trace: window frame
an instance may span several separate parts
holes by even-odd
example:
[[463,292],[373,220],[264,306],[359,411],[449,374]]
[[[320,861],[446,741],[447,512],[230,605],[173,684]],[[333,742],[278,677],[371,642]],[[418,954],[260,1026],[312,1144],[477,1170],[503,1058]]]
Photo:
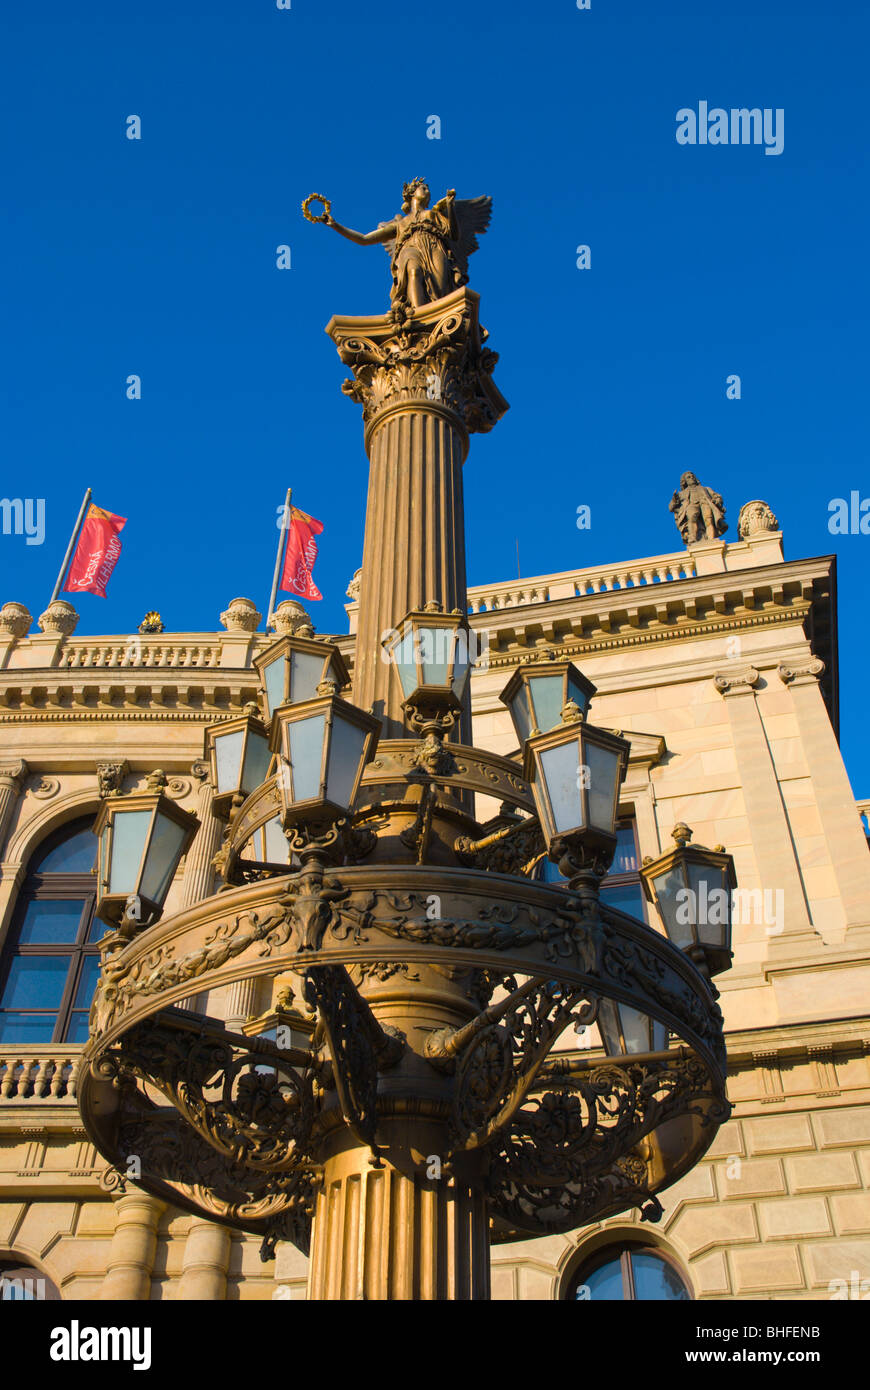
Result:
[[[600,890],[623,887],[637,887],[640,898],[640,913],[636,919],[650,925],[647,910],[647,904],[640,872],[641,858],[636,815],[633,806],[627,811],[620,810],[617,816],[616,830],[630,828],[633,836],[637,869],[631,871],[618,873],[609,873],[601,880]],[[602,901],[605,906],[611,906],[604,897]]]
[[[98,939],[88,939],[93,935],[97,890],[96,860],[97,842],[94,838],[94,869],[83,872],[53,872],[27,871],[16,901],[9,928],[0,957],[0,1001],[3,997],[15,959],[23,958],[52,957],[63,956],[67,958],[67,974],[61,999],[56,1007],[4,1007],[0,1002],[0,1021],[8,1014],[26,1014],[35,1018],[56,1016],[51,1039],[40,1042],[0,1042],[0,1046],[41,1048],[63,1044],[76,1014],[87,1013],[89,1008],[76,1010],[73,1006],[87,960],[100,955]],[[74,901],[80,899],[83,903],[75,939],[71,942],[21,943],[19,936],[28,909],[33,902]],[[30,860],[43,859],[60,844],[92,826],[94,817],[88,816],[66,822],[41,840],[32,850]],[[67,1046],[81,1046],[83,1043],[67,1042]]]
[[688,1277],[675,1257],[662,1246],[639,1239],[624,1238],[600,1246],[579,1263],[567,1281],[564,1301],[583,1301],[576,1298],[577,1289],[588,1281],[589,1277],[604,1266],[618,1263],[622,1283],[623,1301],[675,1302],[684,1300],[645,1300],[637,1297],[634,1271],[631,1258],[633,1254],[651,1254],[673,1270],[687,1294],[687,1301],[695,1301],[694,1293]]

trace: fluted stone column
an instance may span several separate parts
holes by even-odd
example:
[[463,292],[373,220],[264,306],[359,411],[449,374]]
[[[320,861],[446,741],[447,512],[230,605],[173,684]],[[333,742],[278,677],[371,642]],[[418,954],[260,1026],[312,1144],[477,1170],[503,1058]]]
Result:
[[180,1300],[203,1300],[222,1301],[226,1299],[227,1282],[231,1245],[231,1234],[228,1229],[210,1220],[195,1218],[192,1222],[186,1238],[179,1295]]
[[[209,770],[207,762],[197,761],[192,766],[192,774],[200,779],[200,785],[196,809],[200,824],[186,859],[181,896],[183,909],[192,906],[210,896],[214,890],[215,871],[212,862],[221,842],[224,827],[213,813],[214,790],[208,776]],[[199,995],[194,994],[179,1001],[179,1007],[195,1009]]]
[[115,1228],[112,1239],[107,1271],[100,1295],[102,1301],[142,1301],[150,1298],[152,1272],[157,1244],[157,1228],[161,1216],[166,1209],[166,1204],[143,1192],[135,1191],[115,1199]]
[[866,926],[870,921],[870,856],[849,779],[819,685],[825,664],[817,658],[810,658],[805,663],[778,667],[779,677],[790,690],[802,746],[805,754],[830,860],[845,913],[847,926]]
[[7,835],[16,809],[18,799],[29,770],[28,765],[23,759],[14,759],[0,763],[0,862],[2,862]]
[[200,779],[200,786],[197,800],[196,813],[199,819],[199,827],[187,856],[182,887],[182,907],[192,906],[210,896],[214,890],[215,871],[212,862],[221,842],[224,827],[214,814],[213,807],[214,790],[208,776],[208,765],[203,762],[194,762],[192,769],[193,775]]
[[255,1007],[257,985],[258,981],[252,977],[232,982],[228,987],[225,1020],[227,1028],[234,1031],[239,1031],[248,1019],[254,1013]]
[[[382,655],[381,640],[410,611],[435,599],[446,611],[467,611],[462,466],[467,453],[469,433],[489,431],[508,407],[490,378],[498,356],[481,345],[486,336],[478,322],[478,295],[464,289],[406,315],[401,323],[388,316],[332,319],[327,327],[343,362],[352,368],[355,377],[342,388],[363,406],[370,469],[353,690],[353,701],[384,719],[383,737],[405,736],[398,682]],[[470,743],[470,706],[460,724],[460,736]]]

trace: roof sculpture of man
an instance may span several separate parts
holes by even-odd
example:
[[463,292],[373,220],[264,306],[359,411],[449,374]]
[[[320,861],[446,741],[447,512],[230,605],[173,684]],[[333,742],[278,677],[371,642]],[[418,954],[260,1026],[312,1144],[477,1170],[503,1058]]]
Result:
[[728,529],[725,519],[725,507],[722,496],[700,483],[692,472],[685,472],[681,477],[679,490],[674,493],[669,505],[685,544],[690,545],[705,539],[714,541]]

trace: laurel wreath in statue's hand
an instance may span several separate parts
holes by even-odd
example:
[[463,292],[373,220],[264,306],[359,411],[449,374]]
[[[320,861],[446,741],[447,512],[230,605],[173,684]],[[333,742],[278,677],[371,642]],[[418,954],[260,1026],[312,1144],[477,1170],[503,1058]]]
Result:
[[[330,220],[331,212],[331,201],[322,195],[316,193],[312,193],[303,201],[302,206],[303,214],[308,221],[314,223],[326,223]],[[321,204],[323,208],[323,212],[319,215],[312,214],[309,209],[313,201]]]

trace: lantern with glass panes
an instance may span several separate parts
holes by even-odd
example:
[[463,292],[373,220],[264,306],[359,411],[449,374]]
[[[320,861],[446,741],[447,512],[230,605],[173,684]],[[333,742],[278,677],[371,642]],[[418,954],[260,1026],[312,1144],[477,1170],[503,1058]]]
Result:
[[524,773],[531,786],[549,858],[556,862],[572,888],[585,887],[594,892],[611,863],[617,842],[615,830],[620,789],[626,770],[631,745],[615,733],[587,724],[575,702],[569,701],[563,709],[561,724],[547,732],[529,738],[525,743]]
[[281,805],[282,824],[285,832],[300,828],[313,834],[326,829],[349,814],[353,807],[365,765],[374,754],[382,722],[332,693],[323,694],[297,704],[284,704],[276,709],[272,722],[269,745],[279,758],[277,780]]
[[560,724],[562,711],[569,701],[573,701],[584,719],[587,715],[590,702],[597,689],[571,662],[544,660],[523,663],[516,670],[498,699],[508,707],[521,748],[530,736],[549,731]]
[[295,636],[285,636],[272,643],[267,649],[254,658],[263,697],[266,721],[270,720],[278,706],[306,701],[315,697],[321,683],[331,680],[339,690],[349,683],[349,675],[344,661],[337,647],[331,643]]
[[98,840],[97,888],[97,916],[110,925],[122,925],[131,930],[153,924],[160,917],[168,891],[181,859],[191,844],[199,823],[195,815],[182,809],[162,792],[144,792],[107,797],[103,802],[94,827]]
[[597,1023],[606,1053],[612,1057],[661,1052],[666,1050],[668,1045],[668,1026],[645,1013],[623,1002],[608,998],[600,998],[598,1006]]
[[444,614],[440,603],[432,601],[423,609],[408,613],[396,630],[382,643],[397,674],[403,697],[402,707],[408,724],[416,732],[441,736],[453,725],[462,705],[470,671],[470,635],[467,622],[459,609]]
[[675,847],[654,860],[645,859],[640,870],[646,895],[658,912],[669,940],[685,952],[709,978],[729,968],[731,963],[732,894],[736,881],[733,859],[721,845],[712,850],[690,842],[693,831],[681,822],[672,831]]
[[249,703],[243,716],[222,721],[206,728],[204,739],[204,753],[210,764],[212,785],[214,789],[213,808],[218,818],[227,819],[267,777],[271,758],[267,728],[257,716],[255,705]]

